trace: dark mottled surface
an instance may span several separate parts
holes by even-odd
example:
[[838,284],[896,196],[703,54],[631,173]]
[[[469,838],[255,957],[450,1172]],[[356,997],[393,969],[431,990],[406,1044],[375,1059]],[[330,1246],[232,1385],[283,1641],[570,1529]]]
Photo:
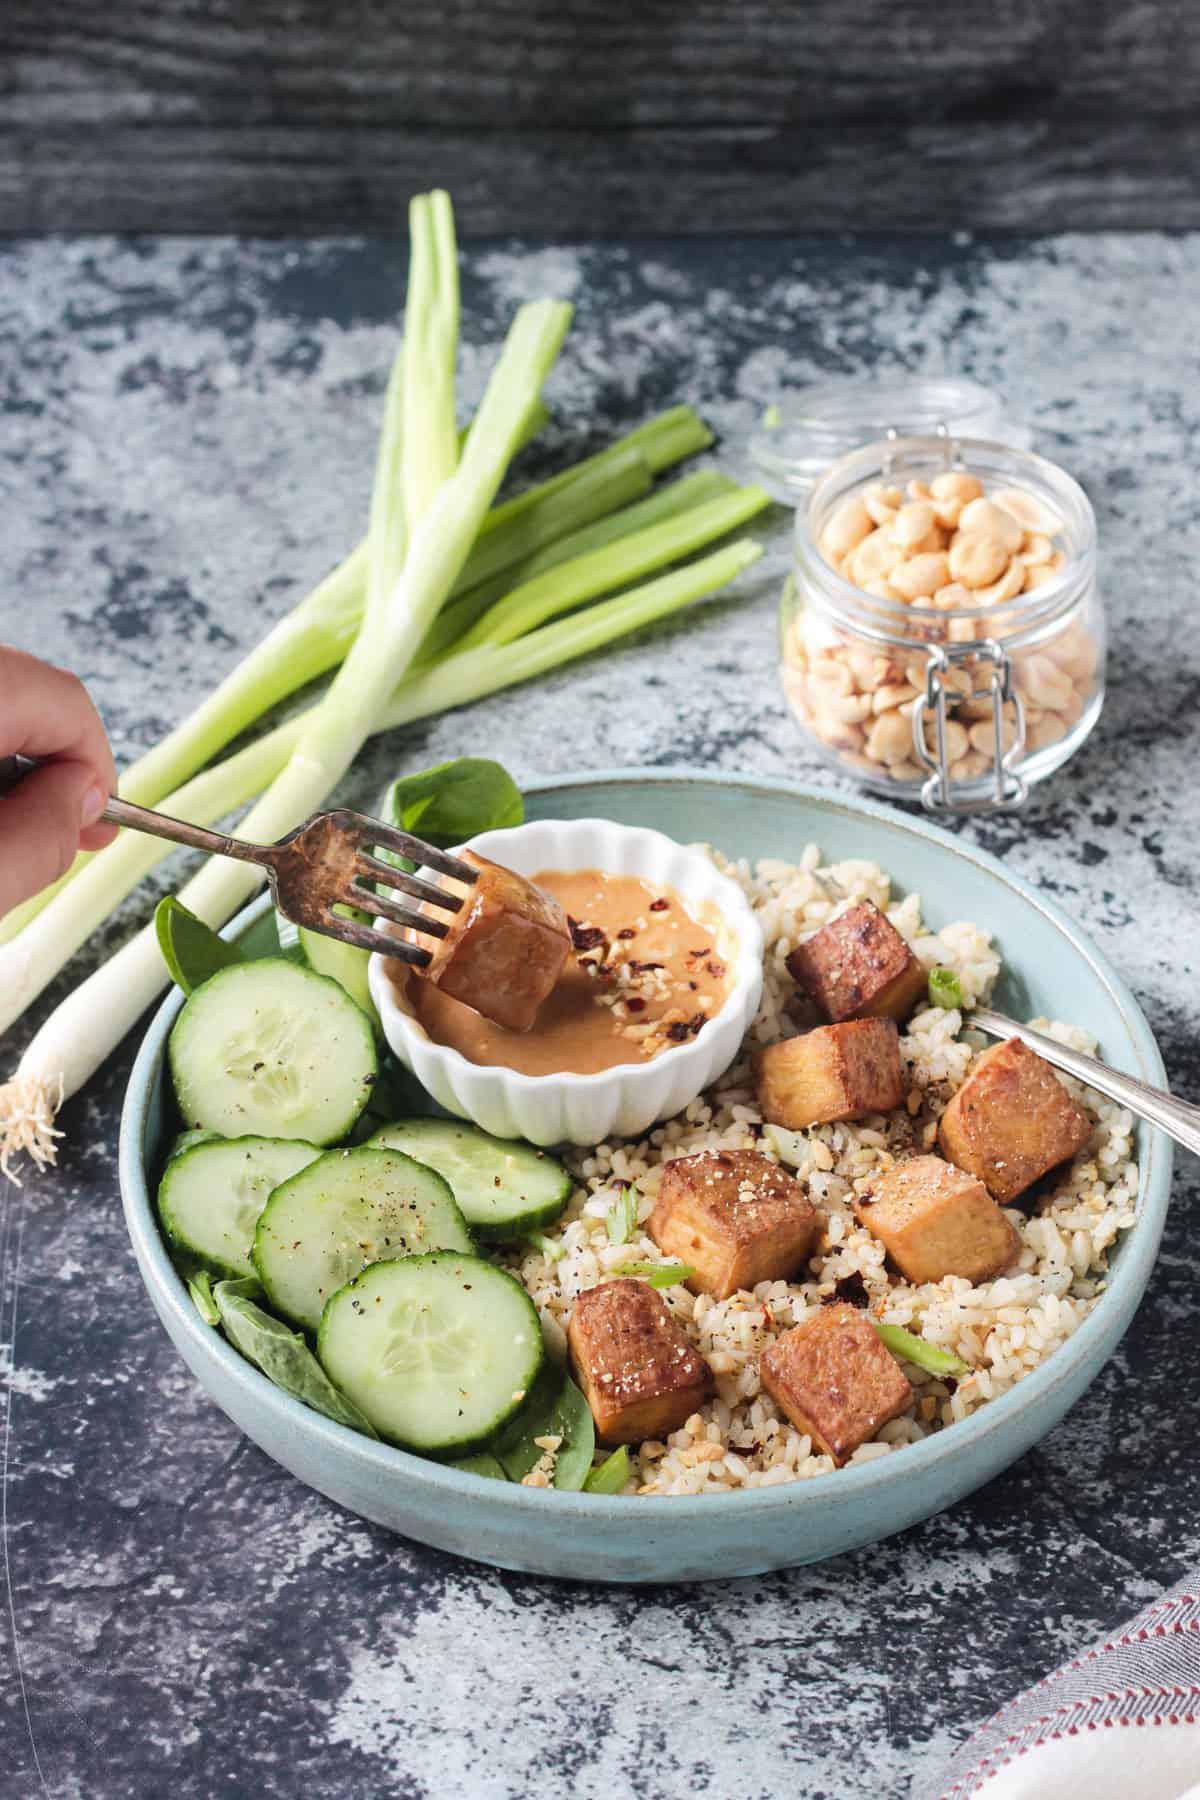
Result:
[[[493,1573],[382,1535],[308,1492],[246,1444],[195,1388],[150,1314],[120,1223],[113,1154],[129,1048],[69,1111],[60,1172],[4,1192],[0,1333],[11,1376],[2,1444],[8,1589],[23,1678],[0,1688],[0,1793],[28,1796],[554,1794],[896,1796],[1002,1698],[1159,1590],[1200,1553],[1194,1423],[1200,1403],[1194,1263],[1195,1164],[1183,1162],[1157,1278],[1121,1353],[1062,1427],[987,1491],[896,1540],[814,1569],[724,1585],[642,1593],[577,1588]],[[556,445],[608,433],[669,399],[693,398],[734,442],[768,399],[822,370],[965,369],[999,385],[1094,496],[1116,643],[1109,702],[1092,744],[1017,817],[964,826],[1066,905],[1127,976],[1155,1022],[1175,1085],[1200,1094],[1194,1027],[1200,675],[1191,577],[1200,549],[1193,473],[1199,420],[1189,308],[1200,272],[1200,238],[1102,236],[1028,244],[737,244],[478,249],[468,263],[464,389],[473,395],[504,316],[518,296],[552,290],[575,297],[580,316],[555,387]],[[398,246],[45,242],[0,251],[0,633],[75,665],[92,683],[124,757],[177,716],[359,534],[403,265]],[[828,781],[762,676],[783,556],[783,533],[733,596],[610,656],[376,745],[345,792],[366,801],[388,771],[486,744],[525,778],[538,771],[686,760]]]

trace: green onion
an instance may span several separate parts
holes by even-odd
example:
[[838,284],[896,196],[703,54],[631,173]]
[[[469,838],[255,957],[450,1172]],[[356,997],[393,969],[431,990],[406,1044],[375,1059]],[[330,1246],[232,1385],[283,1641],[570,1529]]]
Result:
[[566,1256],[566,1246],[559,1240],[555,1240],[540,1232],[528,1233],[525,1241],[533,1250],[541,1254],[553,1263],[557,1263]]
[[680,1284],[693,1276],[696,1270],[683,1262],[670,1262],[658,1264],[646,1262],[631,1262],[617,1265],[612,1271],[614,1275],[644,1279],[653,1288],[664,1288]]
[[[403,454],[376,485],[376,494],[383,497],[383,517],[401,516],[395,501],[394,475],[401,475],[404,500],[403,515],[409,535],[415,531],[458,466],[459,453],[455,411],[454,372],[458,338],[459,306],[457,259],[452,211],[448,193],[439,190],[412,198],[409,211],[411,255],[405,317],[398,439],[403,439]],[[391,556],[386,572],[394,583],[403,560],[402,525],[395,525],[397,559]],[[474,422],[462,448],[464,457],[470,453]]]
[[970,1365],[957,1356],[930,1343],[925,1339],[901,1327],[872,1321],[882,1342],[893,1355],[937,1375],[959,1378],[970,1373]]
[[736,484],[718,471],[706,468],[664,486],[646,498],[573,531],[516,562],[491,580],[482,582],[450,602],[436,620],[419,654],[418,664],[435,660],[458,641],[495,602],[506,597],[514,588],[559,565],[599,549],[644,528],[684,512],[706,500],[735,491]]
[[928,981],[928,993],[930,1002],[935,1006],[948,1010],[958,1009],[962,1007],[964,998],[960,980],[954,970],[938,965],[929,972]]
[[[261,842],[273,842],[318,807],[349,768],[457,577],[483,524],[568,325],[571,309],[560,302],[535,302],[518,310],[454,473],[439,486],[409,535],[402,572],[389,593],[379,575],[389,569],[399,540],[391,510],[402,503],[395,484],[399,406],[386,406],[368,538],[368,598],[360,632],[320,703],[307,715],[287,762],[241,824],[243,836]],[[165,971],[153,926],[145,929],[69,996],[34,1037],[12,1082],[0,1091],[0,1156],[24,1147],[44,1159],[52,1155],[51,1119],[59,1097],[75,1092],[105,1059],[163,985]],[[40,954],[30,955],[24,939],[50,917],[50,907],[0,957],[15,963],[14,980],[0,973],[0,1030],[55,976],[68,954],[56,939],[41,941]],[[258,886],[258,872],[249,865],[214,858],[187,884],[179,899],[214,928],[226,921]],[[423,300],[428,341],[440,346],[447,338],[449,312],[457,317],[457,283],[451,282],[439,251]],[[406,356],[402,380],[421,388],[422,369]],[[435,415],[447,409],[437,378],[429,396]],[[428,457],[431,446],[422,439],[404,450],[405,457]],[[10,994],[15,987],[20,996],[13,1012]]]
[[608,459],[593,468],[583,467],[583,473],[535,501],[500,526],[480,536],[451,592],[462,595],[566,537],[649,493],[653,479],[649,464],[637,447],[618,445]]
[[481,645],[504,645],[530,633],[551,618],[609,591],[625,586],[667,563],[675,562],[742,525],[770,502],[763,489],[749,486],[717,498],[555,568],[518,587],[489,610],[462,638],[456,648],[461,653]]
[[654,474],[685,458],[711,447],[714,441],[713,434],[691,407],[685,404],[669,409],[634,429],[616,444],[524,491],[493,509],[481,531],[485,537],[549,494],[613,459],[629,447],[637,448]]
[[651,582],[542,628],[506,646],[479,646],[412,673],[397,689],[377,728],[389,729],[471,702],[555,668],[686,605],[728,584],[763,553],[760,545],[745,538]]
[[633,1184],[626,1184],[620,1190],[617,1198],[609,1208],[605,1216],[606,1229],[610,1244],[617,1246],[627,1243],[637,1226],[638,1200],[637,1187]]
[[583,1491],[588,1493],[612,1495],[621,1493],[632,1476],[633,1468],[632,1456],[627,1445],[622,1445],[593,1469],[584,1483]]
[[206,1324],[216,1328],[221,1322],[221,1316],[213,1296],[210,1275],[204,1270],[198,1270],[187,1279],[187,1290],[201,1317]]

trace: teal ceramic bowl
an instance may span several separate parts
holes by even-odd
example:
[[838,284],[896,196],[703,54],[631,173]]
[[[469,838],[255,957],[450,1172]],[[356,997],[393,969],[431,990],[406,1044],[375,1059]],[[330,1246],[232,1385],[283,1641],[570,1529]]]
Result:
[[[147,1291],[166,1330],[201,1385],[248,1437],[302,1481],[369,1520],[430,1545],[501,1567],[578,1580],[648,1583],[740,1576],[818,1560],[882,1538],[951,1505],[1005,1468],[1052,1429],[1093,1380],[1127,1328],[1151,1275],[1170,1191],[1171,1145],[1159,1134],[1143,1130],[1139,1146],[1142,1182],[1138,1220],[1116,1250],[1108,1288],[1077,1333],[1019,1385],[952,1428],[885,1458],[803,1482],[711,1497],[601,1497],[508,1485],[460,1473],[358,1435],[323,1418],[276,1389],[201,1321],[172,1267],[156,1222],[152,1197],[170,1129],[163,1051],[181,1000],[175,991],[154,1016],[133,1070],[122,1120],[120,1179],[129,1231]],[[900,891],[918,890],[932,923],[971,918],[994,932],[1007,967],[996,1003],[1020,1019],[1045,1013],[1081,1024],[1096,1034],[1106,1061],[1153,1084],[1165,1085],[1163,1066],[1148,1025],[1127,987],[1067,918],[996,861],[932,826],[866,802],[843,800],[781,782],[667,770],[594,774],[540,782],[526,796],[531,818],[598,816],[665,831],[682,842],[705,840],[738,857],[798,857],[807,841],[819,842],[830,859],[863,856],[887,868]],[[229,934],[253,933],[265,914],[261,901],[234,921]]]

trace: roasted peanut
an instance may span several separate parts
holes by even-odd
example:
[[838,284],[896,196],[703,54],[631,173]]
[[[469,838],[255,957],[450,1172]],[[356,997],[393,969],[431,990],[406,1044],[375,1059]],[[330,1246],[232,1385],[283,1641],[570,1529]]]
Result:
[[869,516],[878,527],[891,523],[903,502],[903,495],[898,487],[883,487],[877,483],[863,490],[862,499]]
[[1025,490],[1006,489],[995,491],[991,496],[993,503],[1018,521],[1026,532],[1040,534],[1052,538],[1063,530],[1063,523],[1056,513],[1034,495]]
[[841,659],[835,655],[825,653],[813,658],[811,664],[811,673],[814,681],[823,685],[836,694],[847,695],[852,691],[854,684],[851,671]]
[[1059,712],[1067,705],[1074,690],[1070,679],[1044,654],[1031,654],[1020,659],[1017,668],[1017,682],[1021,690],[1037,706]]
[[959,533],[988,536],[999,540],[1008,555],[1012,555],[1019,549],[1024,536],[1024,527],[1008,512],[993,502],[983,498],[978,498],[965,505],[959,517]]
[[862,497],[856,494],[841,502],[830,518],[822,535],[821,546],[824,553],[831,557],[844,558],[872,531],[873,524]]
[[949,572],[954,581],[974,590],[986,587],[1000,578],[1009,563],[1009,554],[1002,540],[995,536],[981,533],[967,533],[960,531],[951,544],[948,561]]
[[1014,556],[999,579],[989,586],[975,590],[973,600],[975,605],[984,606],[999,605],[1017,596],[1023,589],[1026,570],[1021,556]]
[[932,509],[926,500],[913,500],[902,506],[896,514],[890,528],[894,540],[907,550],[913,550],[927,538],[936,525]]
[[872,708],[875,714],[879,714],[888,710],[907,706],[918,697],[919,689],[905,684],[882,686],[876,690],[872,699]]
[[937,475],[930,484],[931,496],[937,500],[957,500],[960,506],[964,506],[983,494],[983,486],[978,478],[964,470],[950,470]]
[[[978,721],[970,725],[968,733],[971,748],[989,760],[993,758],[994,746],[994,728],[990,716],[987,722]],[[1016,734],[1015,722],[1006,718],[1002,723],[1002,738],[1003,748],[1006,752],[1015,741]]]
[[849,578],[861,585],[872,578],[887,577],[903,558],[903,552],[886,530],[879,528],[862,540],[848,558],[845,571]]
[[1050,562],[1054,554],[1054,549],[1050,539],[1042,534],[1027,532],[1020,553],[1023,561],[1027,567],[1041,566]]
[[992,760],[990,756],[985,756],[976,750],[972,750],[949,766],[949,772],[952,780],[974,779],[984,773]]
[[875,719],[866,740],[867,754],[874,760],[890,766],[907,760],[913,748],[912,730],[909,719],[900,713],[893,711],[882,714]]
[[1061,740],[1066,734],[1067,727],[1065,721],[1055,712],[1045,712],[1033,726],[1027,728],[1026,741],[1028,750],[1039,750]]
[[1066,559],[1062,551],[1056,551],[1049,562],[1029,568],[1026,573],[1026,591],[1031,591],[1055,578],[1065,565]]
[[896,565],[889,571],[888,578],[891,585],[903,598],[910,601],[930,597],[946,583],[949,571],[946,555],[941,551],[912,556]]

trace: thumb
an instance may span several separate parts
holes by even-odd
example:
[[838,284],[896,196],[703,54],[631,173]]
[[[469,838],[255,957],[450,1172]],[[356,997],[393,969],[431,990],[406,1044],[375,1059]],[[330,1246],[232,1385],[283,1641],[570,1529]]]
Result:
[[0,915],[58,879],[68,868],[79,847],[82,830],[96,821],[106,797],[97,785],[95,769],[90,763],[65,759],[48,763],[28,776],[6,796],[0,797]]

